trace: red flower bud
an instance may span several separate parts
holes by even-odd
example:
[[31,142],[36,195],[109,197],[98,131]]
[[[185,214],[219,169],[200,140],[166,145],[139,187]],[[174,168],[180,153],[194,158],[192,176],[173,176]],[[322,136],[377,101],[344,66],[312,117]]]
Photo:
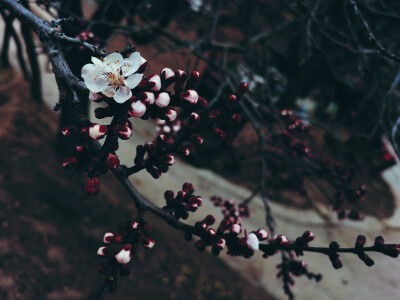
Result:
[[78,133],[78,128],[74,126],[67,126],[62,129],[62,135],[63,135],[68,137],[74,135]]
[[249,85],[247,83],[243,82],[238,86],[236,93],[240,96],[247,92],[249,88]]
[[109,153],[109,154],[107,158],[107,167],[110,169],[114,169],[118,168],[118,167],[120,164],[119,158],[114,154]]
[[194,90],[186,90],[186,91],[181,93],[181,99],[183,99],[191,103],[192,104],[196,104],[198,100],[198,93]]
[[87,178],[85,189],[87,195],[96,195],[99,193],[100,189],[100,184],[99,179],[98,177],[95,177],[91,178]]
[[200,145],[203,144],[204,140],[204,138],[199,135],[195,134],[191,134],[190,139],[195,143]]
[[67,159],[66,157],[62,163],[62,166],[67,169],[74,168],[78,165],[78,161],[76,157],[68,157]]
[[88,128],[88,134],[92,139],[97,140],[104,138],[104,137],[107,133],[107,126],[98,124],[94,124]]

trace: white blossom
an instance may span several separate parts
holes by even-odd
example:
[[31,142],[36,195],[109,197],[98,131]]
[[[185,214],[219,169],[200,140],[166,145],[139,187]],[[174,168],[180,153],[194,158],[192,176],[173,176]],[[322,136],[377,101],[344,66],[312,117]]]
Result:
[[105,57],[103,61],[97,58],[92,57],[93,64],[86,64],[81,71],[81,75],[88,89],[94,93],[101,93],[107,97],[112,98],[118,103],[123,103],[129,99],[132,95],[131,89],[136,88],[143,78],[143,74],[136,73],[140,66],[142,59],[139,52],[135,52],[128,58],[124,59],[122,55],[118,53],[113,53]]

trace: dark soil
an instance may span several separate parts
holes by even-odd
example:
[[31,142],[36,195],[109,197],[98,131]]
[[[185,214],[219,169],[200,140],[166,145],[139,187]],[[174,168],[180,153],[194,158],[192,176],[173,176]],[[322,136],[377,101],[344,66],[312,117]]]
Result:
[[[35,104],[28,95],[29,88],[21,78],[10,72],[2,70],[0,74],[0,262],[0,299],[83,299],[96,289],[104,278],[96,273],[96,267],[101,261],[95,256],[105,230],[114,230],[119,222],[132,219],[136,213],[131,201],[114,177],[110,175],[103,177],[101,195],[89,197],[84,194],[84,175],[74,171],[65,171],[61,166],[62,159],[54,153],[57,120],[55,114],[45,107]],[[192,243],[184,241],[182,233],[176,231],[154,216],[149,215],[145,218],[152,228],[157,245],[150,251],[140,250],[132,260],[132,274],[127,278],[120,279],[118,289],[114,295],[105,295],[103,299],[273,299],[262,288],[254,286],[232,270],[219,259],[207,254],[199,254]]]

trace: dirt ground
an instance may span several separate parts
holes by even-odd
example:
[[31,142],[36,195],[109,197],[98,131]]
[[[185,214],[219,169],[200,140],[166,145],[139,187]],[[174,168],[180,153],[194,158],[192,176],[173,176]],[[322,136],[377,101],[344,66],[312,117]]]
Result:
[[[85,299],[104,279],[96,271],[96,267],[101,261],[95,256],[105,230],[114,230],[118,223],[132,218],[136,215],[132,203],[112,174],[102,179],[102,193],[95,197],[87,197],[84,193],[84,176],[77,172],[64,170],[59,163],[63,160],[53,151],[57,124],[56,115],[44,106],[37,105],[30,100],[28,85],[18,76],[11,72],[2,70],[0,74],[0,262],[0,299]],[[104,299],[272,299],[263,289],[247,282],[220,260],[208,254],[199,254],[193,244],[185,241],[182,234],[170,228],[161,220],[150,215],[146,218],[153,230],[157,245],[150,251],[139,251],[133,260],[131,277],[121,279],[115,295],[104,295]]]

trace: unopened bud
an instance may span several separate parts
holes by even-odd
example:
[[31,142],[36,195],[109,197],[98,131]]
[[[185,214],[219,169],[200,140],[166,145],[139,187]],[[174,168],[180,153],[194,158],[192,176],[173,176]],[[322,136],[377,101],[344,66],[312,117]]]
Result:
[[200,145],[204,143],[204,138],[199,135],[195,134],[191,134],[190,137],[191,140],[195,143]]
[[168,119],[171,122],[175,120],[177,116],[177,114],[176,110],[172,109],[168,109],[165,114],[165,115]]
[[131,258],[131,246],[130,244],[126,244],[115,256],[116,260],[120,263],[122,264],[126,264],[130,262]]
[[156,105],[160,107],[167,107],[169,105],[170,101],[170,97],[168,93],[165,92],[161,92],[157,97],[155,101]]
[[68,137],[74,135],[78,133],[78,128],[74,126],[67,126],[63,128],[61,132],[62,132],[62,135]]
[[186,90],[186,91],[181,93],[181,99],[183,99],[191,103],[192,104],[196,104],[198,100],[198,93],[194,90]]
[[161,80],[159,75],[151,75],[148,81],[150,83],[152,87],[150,89],[153,91],[160,91],[161,87]]
[[120,165],[120,161],[117,155],[109,153],[109,154],[107,158],[107,167],[110,169],[116,169]]
[[93,124],[89,129],[88,133],[91,138],[95,140],[98,140],[103,138],[107,133],[107,126],[98,124]]
[[256,234],[258,239],[260,240],[258,241],[263,241],[268,239],[269,235],[267,231],[263,229],[259,229],[255,234]]
[[137,102],[132,102],[128,111],[129,115],[133,117],[140,117],[144,115],[146,111],[146,106],[140,101],[135,101]]

